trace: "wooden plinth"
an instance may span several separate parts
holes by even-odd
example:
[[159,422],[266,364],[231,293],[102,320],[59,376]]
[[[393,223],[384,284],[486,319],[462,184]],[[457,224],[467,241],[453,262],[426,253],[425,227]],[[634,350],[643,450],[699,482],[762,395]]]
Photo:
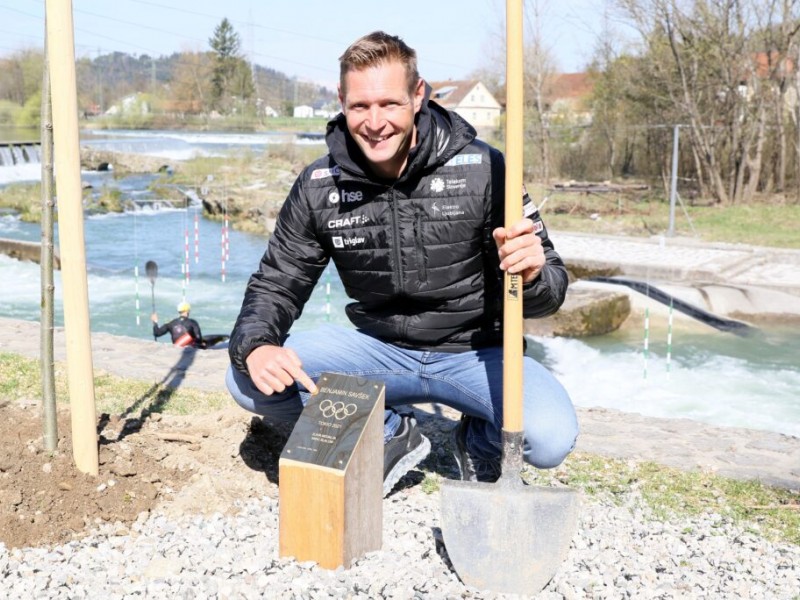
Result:
[[320,392],[308,402],[279,459],[279,556],[290,556],[300,561],[314,561],[324,568],[349,567],[354,560],[382,547],[382,505],[384,388],[383,383],[325,372],[318,381]]

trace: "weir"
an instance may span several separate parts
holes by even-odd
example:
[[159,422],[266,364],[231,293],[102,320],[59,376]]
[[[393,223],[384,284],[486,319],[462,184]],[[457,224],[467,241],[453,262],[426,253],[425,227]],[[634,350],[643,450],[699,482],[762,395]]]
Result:
[[41,147],[40,142],[30,141],[0,141],[0,166],[9,166],[25,164],[35,164],[41,162]]
[[[40,243],[4,238],[0,238],[0,253],[22,261],[30,261],[40,263],[42,249]],[[60,257],[57,250],[54,250],[53,265],[55,269],[60,270],[61,266]]]

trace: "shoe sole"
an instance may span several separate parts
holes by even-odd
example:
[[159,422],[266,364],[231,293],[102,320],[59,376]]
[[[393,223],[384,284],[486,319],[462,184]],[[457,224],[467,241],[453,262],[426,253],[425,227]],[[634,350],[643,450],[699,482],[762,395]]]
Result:
[[413,450],[400,459],[385,478],[383,484],[383,497],[385,498],[392,490],[401,478],[429,455],[431,447],[429,439],[425,436],[421,434],[422,442]]

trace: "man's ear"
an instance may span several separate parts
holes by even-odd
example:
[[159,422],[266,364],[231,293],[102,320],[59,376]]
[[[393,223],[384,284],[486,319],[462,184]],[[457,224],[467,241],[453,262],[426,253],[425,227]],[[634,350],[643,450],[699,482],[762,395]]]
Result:
[[345,108],[344,97],[341,87],[340,83],[338,86],[337,84],[337,89],[338,99],[340,103],[341,110],[343,113]]
[[419,78],[415,89],[413,97],[414,105],[414,110],[415,114],[419,112],[425,95],[425,84],[423,79]]

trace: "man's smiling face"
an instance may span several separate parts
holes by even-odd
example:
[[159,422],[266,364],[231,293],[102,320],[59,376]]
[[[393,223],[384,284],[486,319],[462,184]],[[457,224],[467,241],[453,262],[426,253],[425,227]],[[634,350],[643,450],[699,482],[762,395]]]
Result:
[[424,95],[424,86],[422,80],[418,81],[413,93],[409,93],[406,71],[401,62],[389,61],[367,69],[350,71],[345,77],[346,89],[338,92],[349,131],[366,158],[375,174],[385,179],[395,179],[399,177],[406,165],[409,151],[416,143],[415,117],[420,108]]

